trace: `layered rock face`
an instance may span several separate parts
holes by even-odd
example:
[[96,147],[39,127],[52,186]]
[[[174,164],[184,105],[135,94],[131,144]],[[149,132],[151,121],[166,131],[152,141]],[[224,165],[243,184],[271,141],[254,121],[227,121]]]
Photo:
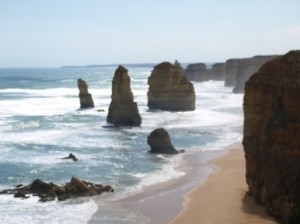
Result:
[[209,75],[207,71],[206,64],[202,63],[197,63],[195,64],[189,64],[185,70],[186,75],[190,81],[198,81],[196,82],[208,81],[209,79]]
[[94,103],[92,97],[92,95],[88,93],[88,86],[84,80],[78,78],[77,85],[79,89],[80,107],[81,108],[92,108],[94,107]]
[[234,73],[235,75],[235,86],[233,90],[234,93],[243,93],[244,91],[244,86],[246,81],[256,72],[260,69],[262,65],[276,57],[277,56],[255,56],[251,58],[249,58],[241,59],[237,60],[236,72]]
[[213,63],[210,73],[210,79],[213,80],[223,81],[225,78],[225,63],[215,63],[214,65]]
[[115,72],[114,77],[112,83],[112,97],[111,95],[112,100],[110,104],[107,118],[107,122],[114,124],[116,126],[141,126],[141,117],[139,113],[137,103],[134,102],[133,95],[130,86],[130,78],[128,74],[128,70],[122,66],[119,66]]
[[268,62],[246,82],[245,88],[244,105],[244,136],[243,140],[246,162],[246,178],[250,194],[254,196],[257,202],[266,206],[267,212],[271,215],[280,219],[282,223],[300,223],[300,102],[299,98],[300,88],[300,51],[292,51],[282,57],[278,57]]
[[164,62],[156,66],[148,79],[149,90],[148,91],[148,107],[151,109],[157,109],[173,111],[182,111],[195,110],[195,93],[193,85],[188,79],[185,74],[183,70],[179,67],[168,62]]
[[158,128],[151,132],[149,136],[148,137],[147,142],[149,145],[151,149],[150,151],[151,153],[162,154],[175,154],[179,153],[173,146],[171,142],[170,137],[168,133],[165,129],[161,128]]

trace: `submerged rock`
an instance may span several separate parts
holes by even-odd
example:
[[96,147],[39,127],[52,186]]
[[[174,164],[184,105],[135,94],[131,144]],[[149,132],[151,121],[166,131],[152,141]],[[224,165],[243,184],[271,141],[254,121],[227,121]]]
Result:
[[148,107],[151,109],[157,109],[173,111],[184,111],[195,110],[195,93],[193,85],[188,79],[185,75],[184,70],[180,67],[178,65],[174,65],[168,62],[164,62],[156,66],[148,79],[149,90],[148,91]]
[[115,125],[116,126],[140,126],[142,121],[141,122],[141,117],[139,113],[137,104],[134,100],[132,92],[130,86],[130,78],[128,74],[128,70],[122,66],[119,66],[116,71],[112,83],[112,99],[110,104],[107,118],[107,122]]
[[150,147],[151,148],[150,153],[165,154],[176,154],[180,152],[174,148],[171,142],[170,137],[168,133],[165,129],[161,128],[159,128],[152,131],[148,137],[147,142]]
[[72,159],[74,161],[78,161],[78,159],[74,154],[70,153],[69,156],[62,158],[63,159]]
[[93,96],[89,93],[88,92],[88,86],[84,80],[80,79],[78,79],[77,84],[79,89],[80,107],[80,108],[84,109],[85,108],[92,108],[94,107],[94,103],[92,97]]
[[299,98],[300,88],[300,51],[291,51],[285,55],[274,59],[268,62],[246,82],[245,88],[244,105],[244,136],[243,140],[246,162],[246,180],[249,187],[250,194],[254,196],[257,203],[265,205],[268,213],[269,214],[280,219],[282,223],[300,223],[300,102]]
[[69,183],[64,184],[66,185],[59,186],[55,184],[45,182],[39,179],[34,180],[31,184],[19,188],[13,189],[7,189],[0,192],[0,194],[12,194],[16,197],[19,197],[25,199],[30,197],[28,195],[38,196],[42,202],[52,201],[56,199],[61,200],[86,196],[92,196],[101,194],[105,192],[114,192],[113,188],[110,186],[105,186],[98,184],[93,184],[93,183],[80,180],[78,178],[72,177]]

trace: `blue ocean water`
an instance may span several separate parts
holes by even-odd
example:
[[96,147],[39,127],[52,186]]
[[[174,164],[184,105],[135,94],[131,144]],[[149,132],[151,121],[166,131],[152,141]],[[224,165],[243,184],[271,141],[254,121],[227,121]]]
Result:
[[[111,93],[111,83],[116,67],[78,68],[56,68],[0,69],[0,189],[11,188],[19,184],[28,184],[38,178],[43,180],[60,184],[67,182],[74,176],[87,181],[112,185],[115,189],[116,193],[103,196],[103,209],[105,205],[105,200],[117,200],[136,193],[145,187],[185,175],[182,171],[176,169],[182,161],[182,155],[169,156],[159,155],[152,155],[148,153],[147,137],[152,130],[159,127],[164,127],[169,133],[176,149],[185,149],[186,153],[204,150],[222,150],[224,146],[240,138],[240,134],[233,128],[242,124],[242,94],[232,94],[232,89],[224,86],[224,82],[218,81],[211,81],[200,83],[194,83],[197,98],[195,111],[185,112],[150,111],[147,106],[147,79],[151,73],[152,67],[128,67],[131,80],[131,87],[142,118],[142,126],[131,128],[107,128],[106,119]],[[98,205],[91,198],[83,198],[62,202],[40,203],[35,197],[25,200],[15,199],[11,196],[0,195],[0,223],[16,224],[21,222],[26,223],[38,224],[45,223],[78,224],[86,223],[97,209]],[[79,110],[79,103],[77,83],[78,78],[84,79],[87,83],[94,100],[95,109]],[[103,223],[132,223],[132,214],[118,213],[108,210],[103,214]],[[79,158],[78,162],[62,160],[59,158],[66,157],[69,153],[73,153]],[[102,108],[104,112],[97,111]]]

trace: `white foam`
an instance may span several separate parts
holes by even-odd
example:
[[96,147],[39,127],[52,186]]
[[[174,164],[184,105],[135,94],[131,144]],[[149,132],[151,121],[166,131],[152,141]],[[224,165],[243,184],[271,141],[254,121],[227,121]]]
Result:
[[82,224],[87,222],[97,210],[97,205],[94,201],[85,198],[81,198],[77,200],[72,200],[63,202],[59,202],[55,201],[46,203],[38,202],[38,197],[32,197],[28,199],[17,199],[10,195],[0,195],[0,223],[15,224],[25,223],[38,224]]

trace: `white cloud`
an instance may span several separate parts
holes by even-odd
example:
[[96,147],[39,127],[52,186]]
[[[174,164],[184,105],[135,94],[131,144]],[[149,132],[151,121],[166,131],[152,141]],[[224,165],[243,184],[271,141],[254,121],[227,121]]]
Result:
[[286,33],[292,35],[300,35],[300,26],[296,26],[291,28],[290,28],[286,30]]
[[227,28],[231,28],[235,25],[230,21],[223,21],[217,24],[219,27]]

